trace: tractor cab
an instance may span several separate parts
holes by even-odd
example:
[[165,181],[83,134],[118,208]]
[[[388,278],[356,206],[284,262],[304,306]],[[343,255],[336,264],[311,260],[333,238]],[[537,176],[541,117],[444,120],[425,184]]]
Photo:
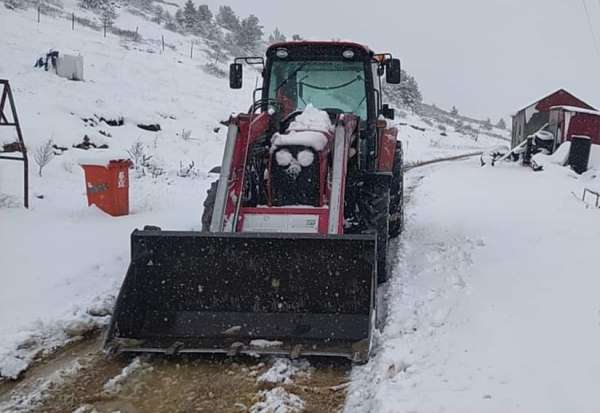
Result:
[[[266,60],[261,57],[237,58],[230,68],[230,87],[241,88],[243,76],[243,63],[262,67],[263,86],[255,89],[253,103],[249,111],[253,115],[263,113],[268,114],[270,127],[254,145],[258,151],[266,147],[270,149],[268,159],[249,159],[252,171],[246,177],[252,180],[245,198],[251,200],[245,206],[282,206],[305,205],[320,207],[328,204],[328,174],[333,164],[333,130],[340,119],[349,115],[356,120],[356,126],[351,143],[352,153],[349,170],[377,170],[379,160],[386,157],[379,156],[380,143],[386,139],[387,123],[379,119],[393,119],[394,111],[382,103],[382,78],[384,74],[387,82],[393,84],[400,83],[400,62],[389,54],[376,54],[362,45],[345,42],[287,42],[271,45],[266,53]],[[317,112],[326,113],[329,119],[323,122]],[[325,141],[322,145],[311,144],[315,139]],[[279,141],[287,141],[286,145],[274,145]],[[293,139],[287,139],[281,135],[293,135]],[[259,177],[266,176],[270,178],[265,182]],[[315,133],[322,135],[321,140]]]
[[373,124],[380,115],[393,119],[393,110],[382,104],[381,87],[381,77],[385,72],[387,83],[396,84],[400,82],[400,60],[392,58],[390,54],[376,54],[364,46],[355,43],[333,42],[287,42],[272,45],[266,52],[266,63],[262,57],[253,57],[237,58],[230,68],[230,87],[235,88],[242,88],[242,62],[252,65],[262,65],[263,86],[255,91],[255,97],[260,94],[260,99],[255,99],[253,109],[271,110],[279,114],[280,119],[284,120],[302,112],[309,104],[327,112],[333,120],[341,113],[351,113],[358,117],[365,125],[369,123]]

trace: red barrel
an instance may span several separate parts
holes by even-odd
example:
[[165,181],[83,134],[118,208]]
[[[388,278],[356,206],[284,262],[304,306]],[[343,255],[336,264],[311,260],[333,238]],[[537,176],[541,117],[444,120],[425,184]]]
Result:
[[106,166],[95,164],[81,164],[85,174],[85,180],[87,193],[88,205],[95,205],[105,212],[113,216],[121,216],[129,214],[129,169],[131,165],[131,161],[127,160],[110,160]]

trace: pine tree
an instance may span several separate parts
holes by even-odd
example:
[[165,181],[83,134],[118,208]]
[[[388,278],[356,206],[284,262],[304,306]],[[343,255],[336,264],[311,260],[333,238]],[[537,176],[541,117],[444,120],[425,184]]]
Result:
[[107,2],[106,0],[80,0],[79,2],[79,6],[84,9],[93,10],[101,10]]
[[213,15],[211,11],[207,5],[199,5],[197,11],[197,29],[196,31],[206,36],[209,34],[213,25],[212,18],[213,20]]
[[184,6],[183,13],[183,25],[184,29],[189,31],[193,31],[197,24],[197,11],[192,1],[193,0],[187,0]]
[[418,84],[412,75],[408,74],[406,71],[402,70],[401,77],[401,83],[397,85],[389,84],[385,83],[383,87],[383,92],[387,99],[395,106],[408,108],[412,110],[418,109],[422,102],[422,96]]
[[246,50],[253,50],[257,48],[262,38],[263,34],[262,27],[264,26],[259,25],[259,20],[255,15],[250,15],[242,20],[240,24],[240,29],[235,34],[235,40],[238,46]]
[[240,23],[239,19],[235,13],[230,6],[220,6],[216,17],[216,21],[218,25],[233,32],[239,31],[240,27]]
[[279,31],[280,30],[276,27],[274,31],[269,36],[269,41],[268,39],[269,44],[284,42],[287,40],[285,35]]
[[154,16],[152,20],[160,25],[161,24],[162,24],[165,18],[165,10],[159,5],[157,5],[154,9]]
[[184,19],[183,11],[180,9],[179,8],[176,12],[174,17],[176,26],[180,29],[183,29],[184,27],[185,17]]
[[292,40],[295,41],[301,41],[304,39],[298,34],[293,34],[292,36]]
[[112,26],[117,16],[117,14],[115,8],[113,4],[107,1],[100,9],[101,13],[101,19],[103,24],[107,27]]
[[496,125],[497,128],[502,129],[506,129],[506,123],[504,119],[502,118],[500,118],[500,119]]
[[484,129],[488,130],[492,130],[493,126],[490,118],[489,118],[485,120],[482,125]]
[[458,110],[454,105],[451,110],[451,115],[456,117],[457,116],[459,115],[459,111]]
[[174,18],[169,12],[167,9],[164,14],[164,26],[167,30],[176,31],[177,31],[177,24]]

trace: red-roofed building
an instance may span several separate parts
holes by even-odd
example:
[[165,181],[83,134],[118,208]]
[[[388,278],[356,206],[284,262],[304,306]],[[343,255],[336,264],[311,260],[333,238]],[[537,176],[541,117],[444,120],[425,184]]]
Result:
[[512,135],[512,147],[516,147],[530,135],[536,132],[550,122],[550,109],[559,106],[564,106],[592,110],[596,110],[592,106],[584,102],[565,90],[560,88],[559,90],[527,106],[520,110],[513,116]]

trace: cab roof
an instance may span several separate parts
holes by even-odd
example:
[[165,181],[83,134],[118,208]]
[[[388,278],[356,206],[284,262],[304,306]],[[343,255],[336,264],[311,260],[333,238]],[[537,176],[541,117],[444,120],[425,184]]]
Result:
[[267,53],[274,49],[283,48],[309,47],[313,46],[322,48],[327,46],[338,47],[346,47],[354,49],[358,49],[368,55],[373,53],[371,49],[364,45],[358,43],[345,41],[307,41],[304,40],[300,41],[292,41],[282,42],[276,43],[272,45],[267,49]]

